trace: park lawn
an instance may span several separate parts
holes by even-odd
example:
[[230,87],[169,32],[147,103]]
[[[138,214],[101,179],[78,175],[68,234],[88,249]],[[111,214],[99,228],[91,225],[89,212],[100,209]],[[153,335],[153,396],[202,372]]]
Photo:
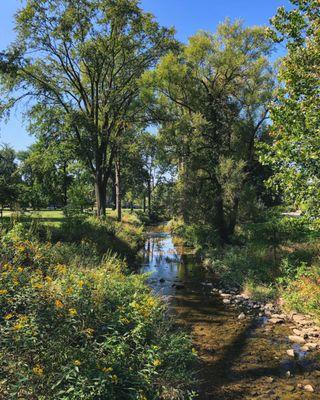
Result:
[[[31,210],[21,211],[3,210],[3,219],[7,221],[11,218],[15,217],[15,218],[23,221],[24,222],[29,222],[33,220],[36,220],[45,225],[59,227],[65,218],[66,218],[62,209],[58,210]],[[123,209],[123,224],[135,224],[137,220],[135,213],[131,213],[131,209]],[[107,212],[107,217],[109,217],[113,220],[116,220],[116,213],[117,212],[108,207]]]

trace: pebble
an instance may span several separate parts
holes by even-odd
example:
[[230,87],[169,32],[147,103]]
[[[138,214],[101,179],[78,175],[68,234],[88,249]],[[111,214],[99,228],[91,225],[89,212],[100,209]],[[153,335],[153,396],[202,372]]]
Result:
[[226,298],[224,300],[223,298],[223,303],[226,304],[230,304],[231,302],[231,300]]
[[310,392],[314,392],[314,388],[310,385],[305,385],[303,388],[304,390]]
[[242,312],[238,317],[239,320],[242,320],[246,318],[246,317],[245,313]]
[[287,355],[291,357],[295,357],[295,351],[292,349],[290,349],[286,351]]
[[299,344],[305,344],[306,342],[302,337],[295,335],[291,335],[289,336],[288,337],[291,342],[293,342]]

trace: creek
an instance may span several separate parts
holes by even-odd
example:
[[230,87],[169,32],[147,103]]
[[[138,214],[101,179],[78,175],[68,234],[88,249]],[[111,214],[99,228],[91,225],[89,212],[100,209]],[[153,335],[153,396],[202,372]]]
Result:
[[[290,333],[290,323],[271,325],[264,319],[250,314],[241,321],[238,317],[241,312],[237,307],[224,304],[219,293],[212,293],[212,288],[220,284],[202,267],[190,248],[175,244],[170,234],[161,225],[150,229],[142,255],[142,261],[140,272],[149,274],[148,281],[154,292],[168,302],[170,313],[180,328],[189,330],[199,356],[200,364],[196,373],[198,385],[196,389],[199,394],[199,399],[226,400],[240,399],[245,400],[320,400],[320,355],[315,353],[305,354],[300,351],[294,360],[285,353],[290,347],[287,337]],[[312,384],[314,392],[308,392],[300,387]]]

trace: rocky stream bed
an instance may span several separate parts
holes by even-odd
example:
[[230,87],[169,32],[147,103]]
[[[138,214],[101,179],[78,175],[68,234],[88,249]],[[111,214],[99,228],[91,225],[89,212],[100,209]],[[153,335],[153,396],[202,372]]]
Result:
[[254,399],[267,400],[297,400],[320,399],[320,328],[316,326],[310,317],[295,313],[285,314],[275,305],[270,303],[266,304],[255,302],[235,289],[222,288],[200,264],[189,250],[173,244],[171,236],[159,227],[150,230],[143,254],[143,263],[140,269],[140,273],[149,273],[149,283],[155,292],[162,296],[169,304],[169,310],[178,325],[188,329],[192,334],[195,347],[199,355],[200,363],[197,373],[197,389],[200,399],[225,400],[237,399],[250,400]]

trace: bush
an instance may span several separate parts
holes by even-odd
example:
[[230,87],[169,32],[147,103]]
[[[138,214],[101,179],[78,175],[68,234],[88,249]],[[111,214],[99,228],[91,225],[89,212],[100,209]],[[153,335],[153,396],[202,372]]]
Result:
[[[196,358],[186,334],[176,332],[165,317],[165,307],[158,298],[152,296],[144,281],[144,276],[128,275],[126,264],[116,256],[108,253],[100,264],[98,255],[84,243],[76,245],[58,243],[54,244],[27,241],[21,226],[2,237],[0,254],[1,258],[0,283],[0,330],[1,340],[0,363],[0,397],[14,399],[98,399],[189,399],[188,388],[191,381],[190,366]],[[88,251],[87,261],[83,263],[75,255]],[[89,262],[89,256],[94,259],[93,266]]]

